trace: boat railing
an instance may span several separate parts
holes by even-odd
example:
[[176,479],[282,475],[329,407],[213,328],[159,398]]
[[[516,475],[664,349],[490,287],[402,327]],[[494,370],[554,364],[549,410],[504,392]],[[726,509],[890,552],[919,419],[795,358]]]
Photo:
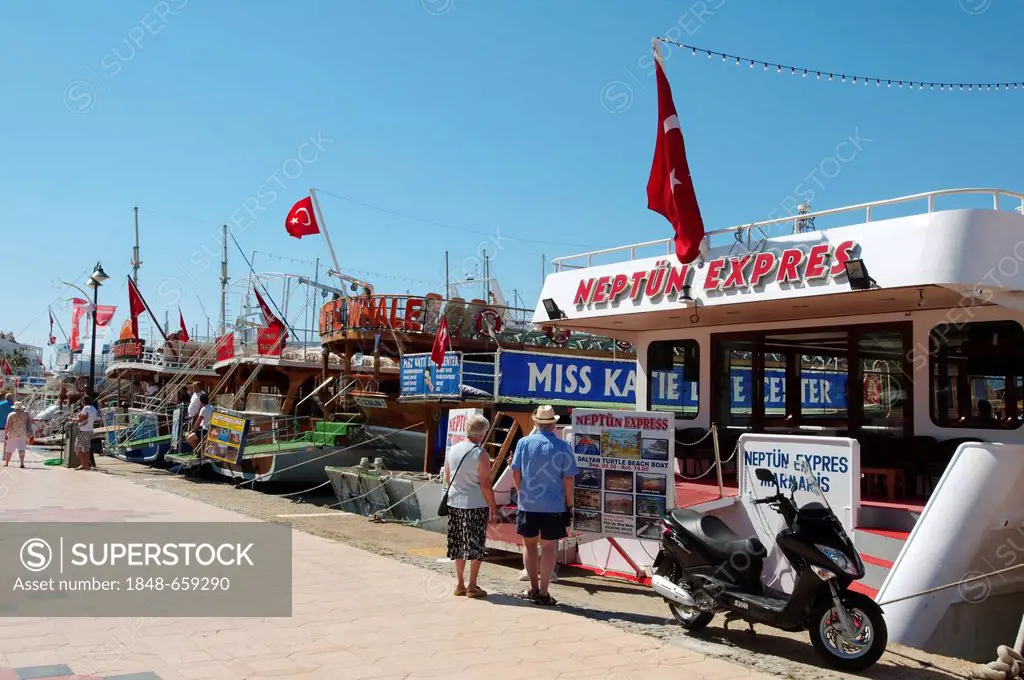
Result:
[[[289,338],[280,352],[280,355],[260,351],[258,341],[246,342],[236,342],[234,346],[234,353],[231,359],[270,359],[318,364],[322,363],[322,345],[318,343],[304,342],[293,342]],[[340,365],[341,361],[339,357],[333,355],[329,356],[329,365]]]
[[[793,225],[818,218],[863,212],[863,219],[858,222],[838,226],[871,222],[878,219],[876,209],[927,201],[927,213],[936,212],[936,199],[949,196],[971,196],[991,200],[991,210],[1004,210],[1002,200],[1011,199],[1017,202],[1011,210],[1024,213],[1024,194],[1001,189],[985,188],[961,188],[940,190],[812,212],[791,214],[785,216],[706,232],[705,237],[709,244],[712,236],[730,234],[741,241],[745,232],[748,236],[755,230],[780,225]],[[587,268],[592,266],[674,254],[674,239],[666,238],[623,246],[591,251],[553,259],[552,265],[555,272]],[[956,209],[947,207],[942,210]]]
[[214,362],[213,355],[213,343],[169,341],[156,347],[136,346],[135,351],[123,353],[114,353],[107,365],[110,368],[125,364],[134,364],[148,366],[164,370],[192,371],[212,368]]
[[[533,309],[488,304],[482,299],[443,298],[436,293],[422,296],[404,295],[373,295],[356,298],[331,300],[321,307],[320,324],[321,339],[328,341],[347,331],[381,334],[383,342],[391,342],[391,334],[435,336],[442,319],[446,320],[449,334],[453,343],[462,340],[492,341],[500,347],[507,344],[540,347],[555,347],[601,351],[612,351],[615,341],[601,336],[579,333],[563,336],[549,328],[532,324]],[[620,344],[618,351],[629,351]]]

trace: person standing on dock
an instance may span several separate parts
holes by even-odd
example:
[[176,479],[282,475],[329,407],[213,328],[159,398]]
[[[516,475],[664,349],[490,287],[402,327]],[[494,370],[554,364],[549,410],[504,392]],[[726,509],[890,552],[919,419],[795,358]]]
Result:
[[578,471],[574,455],[569,444],[557,436],[554,430],[559,418],[550,405],[538,407],[532,417],[538,431],[518,441],[512,461],[513,478],[518,494],[517,519],[517,533],[524,538],[525,560],[531,587],[520,595],[541,605],[555,605],[555,601],[547,591],[555,563],[557,542],[567,536],[567,529],[571,521],[574,477]]
[[96,398],[92,395],[88,395],[84,401],[84,406],[78,417],[79,430],[75,443],[75,451],[79,460],[79,465],[75,470],[91,470],[91,450],[94,431],[96,422],[102,419],[96,403]]
[[14,402],[12,410],[7,419],[3,440],[4,450],[4,467],[8,467],[14,451],[19,452],[19,462],[20,468],[25,468],[25,456],[28,440],[32,435],[33,422],[29,412],[25,411],[21,402]]
[[0,399],[0,437],[5,433],[6,423],[7,419],[13,408],[14,398],[14,394],[8,392],[1,401]]
[[[489,429],[489,422],[483,416],[475,415],[468,418],[465,429],[467,439],[452,446],[446,455],[444,470],[445,483],[448,490],[449,519],[447,537],[447,557],[455,562],[457,582],[452,595],[473,598],[487,597],[487,593],[477,585],[477,579],[484,555],[487,525],[497,520],[497,508],[492,486],[490,460],[480,447]],[[466,561],[471,562],[468,587],[464,579]]]

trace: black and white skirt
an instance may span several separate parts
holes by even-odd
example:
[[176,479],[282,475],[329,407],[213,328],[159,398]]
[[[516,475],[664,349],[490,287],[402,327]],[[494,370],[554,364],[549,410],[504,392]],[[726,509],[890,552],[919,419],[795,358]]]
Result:
[[465,509],[449,507],[447,539],[447,558],[454,560],[483,560],[487,526],[489,521],[489,508],[483,508]]

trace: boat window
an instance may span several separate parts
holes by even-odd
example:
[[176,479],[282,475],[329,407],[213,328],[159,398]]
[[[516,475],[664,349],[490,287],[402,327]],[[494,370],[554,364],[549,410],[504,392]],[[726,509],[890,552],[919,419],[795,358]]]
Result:
[[715,419],[726,427],[737,429],[750,429],[754,404],[753,383],[754,355],[754,342],[747,340],[731,340],[720,343],[713,354],[716,361],[713,373],[716,377],[715,390],[716,399],[715,408]]
[[904,428],[904,413],[911,388],[911,382],[904,367],[905,358],[903,349],[904,337],[900,332],[881,331],[861,333],[858,339],[858,352],[862,390],[862,404],[861,429],[894,435],[902,435]]
[[[840,436],[873,431],[888,437],[901,437],[908,431],[911,411],[904,406],[909,397],[905,349],[909,342],[909,326],[904,324],[778,331],[712,336],[714,421],[721,427],[767,432]],[[757,380],[763,381],[763,389],[759,395],[753,388]]]
[[673,412],[678,419],[692,419],[697,416],[699,408],[698,393],[700,357],[699,344],[693,340],[652,341],[648,351],[648,402],[650,410]]
[[1014,429],[1022,425],[1021,390],[1024,379],[1024,361],[1019,350],[1024,343],[1024,329],[1015,321],[967,323],[958,328],[948,325],[934,327],[930,335],[930,366],[931,418],[938,426],[989,429]]

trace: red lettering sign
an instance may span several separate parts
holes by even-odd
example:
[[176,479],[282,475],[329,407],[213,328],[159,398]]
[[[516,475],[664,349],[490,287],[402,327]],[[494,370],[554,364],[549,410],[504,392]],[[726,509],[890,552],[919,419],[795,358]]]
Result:
[[[795,284],[838,277],[845,272],[845,265],[853,256],[857,243],[851,240],[842,242],[833,249],[829,243],[816,244],[805,250],[797,247],[786,248],[779,256],[771,252],[749,253],[738,258],[722,257],[707,261],[703,285],[705,292],[735,289],[757,289],[771,282]],[[666,260],[660,260],[649,270],[587,278],[579,281],[574,299],[575,306],[616,304],[624,300],[640,302],[645,298],[653,302],[662,297],[677,298],[690,283],[691,267],[675,265]]]

